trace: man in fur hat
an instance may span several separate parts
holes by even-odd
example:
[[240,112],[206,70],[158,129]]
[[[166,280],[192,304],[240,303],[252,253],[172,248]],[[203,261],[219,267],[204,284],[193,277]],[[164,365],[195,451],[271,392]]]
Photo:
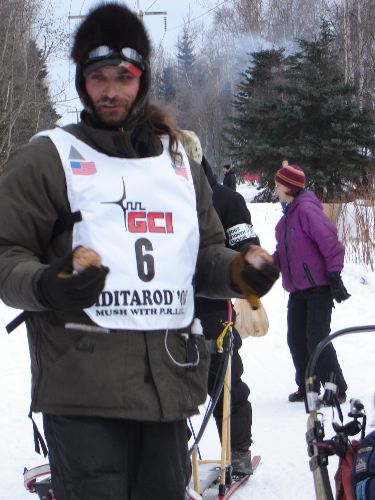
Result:
[[72,56],[76,66],[76,87],[84,107],[79,124],[42,132],[12,156],[0,181],[0,295],[5,304],[25,311],[31,358],[32,386],[32,411],[41,412],[49,451],[53,489],[57,500],[121,500],[184,500],[187,461],[186,418],[196,413],[206,397],[208,356],[203,337],[189,335],[194,316],[194,293],[210,297],[242,296],[251,290],[260,296],[268,291],[278,276],[278,269],[269,264],[257,269],[248,263],[248,253],[238,254],[225,247],[223,230],[212,207],[211,193],[204,174],[196,163],[190,162],[178,141],[176,129],[164,110],[148,103],[150,84],[150,42],[142,22],[126,6],[107,2],[93,9],[79,27],[73,43]]

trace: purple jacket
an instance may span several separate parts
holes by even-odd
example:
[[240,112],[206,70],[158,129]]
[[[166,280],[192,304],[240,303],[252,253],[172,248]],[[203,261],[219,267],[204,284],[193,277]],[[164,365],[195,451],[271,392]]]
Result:
[[323,207],[314,193],[309,191],[304,191],[294,199],[288,207],[286,214],[282,217],[276,226],[275,233],[277,243],[276,250],[273,256],[275,264],[279,266],[282,274],[282,283],[285,290],[291,292],[329,284],[325,272],[341,271],[343,267],[345,248],[338,239],[336,227],[323,212]]

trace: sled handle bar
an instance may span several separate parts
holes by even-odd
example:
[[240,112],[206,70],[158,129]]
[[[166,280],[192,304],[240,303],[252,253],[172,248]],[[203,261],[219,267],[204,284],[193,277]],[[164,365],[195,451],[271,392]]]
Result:
[[310,379],[314,376],[315,372],[316,365],[320,355],[326,346],[330,343],[337,337],[342,335],[365,332],[375,331],[375,325],[367,325],[363,326],[351,327],[342,329],[328,336],[320,342],[314,349],[310,357],[307,365],[305,374],[306,386],[308,386],[310,382]]

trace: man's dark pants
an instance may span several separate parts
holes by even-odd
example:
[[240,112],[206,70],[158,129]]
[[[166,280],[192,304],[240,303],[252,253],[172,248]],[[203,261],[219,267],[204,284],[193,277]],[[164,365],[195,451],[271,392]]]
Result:
[[90,417],[70,417],[50,415],[44,415],[44,429],[49,449],[49,456],[51,468],[52,485],[56,500],[184,500],[187,455],[186,420],[169,423],[156,423],[127,420]]

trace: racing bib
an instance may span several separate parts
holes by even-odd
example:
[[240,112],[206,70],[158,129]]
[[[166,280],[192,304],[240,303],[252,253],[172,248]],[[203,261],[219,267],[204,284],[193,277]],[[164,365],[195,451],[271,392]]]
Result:
[[168,151],[168,138],[162,138],[163,152],[160,156],[140,159],[126,159],[110,157],[97,151],[64,130],[58,128],[37,134],[50,137],[58,152],[65,172],[68,197],[72,212],[81,211],[82,221],[75,224],[73,231],[73,248],[79,245],[94,249],[102,256],[102,264],[110,268],[105,287],[95,305],[84,310],[98,326],[114,329],[139,330],[177,329],[187,327],[193,319],[194,300],[192,283],[199,245],[199,234],[195,192],[189,162],[183,147],[179,145],[182,161],[174,162]]

